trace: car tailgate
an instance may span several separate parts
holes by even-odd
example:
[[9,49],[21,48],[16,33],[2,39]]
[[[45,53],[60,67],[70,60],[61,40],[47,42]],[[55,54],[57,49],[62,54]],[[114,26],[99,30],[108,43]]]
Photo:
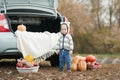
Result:
[[30,15],[34,15],[32,14],[36,15],[47,16],[52,16],[56,17],[57,16],[57,12],[58,2],[57,0],[0,0],[0,8],[1,12],[5,12],[10,15],[17,14],[27,15],[25,14]]

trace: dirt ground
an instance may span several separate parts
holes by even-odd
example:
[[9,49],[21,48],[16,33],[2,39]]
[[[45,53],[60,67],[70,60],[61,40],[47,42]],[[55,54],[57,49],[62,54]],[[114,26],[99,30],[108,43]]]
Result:
[[84,72],[76,71],[69,73],[65,70],[63,72],[59,72],[57,67],[51,67],[49,63],[49,62],[44,61],[43,63],[42,61],[38,72],[36,73],[26,73],[22,74],[24,73],[21,74],[17,72],[16,68],[15,64],[16,66],[15,60],[14,62],[12,61],[7,62],[9,61],[6,62],[0,62],[0,80],[120,80],[120,64],[102,64],[103,67],[100,69],[94,70],[96,69],[92,70],[88,70]]

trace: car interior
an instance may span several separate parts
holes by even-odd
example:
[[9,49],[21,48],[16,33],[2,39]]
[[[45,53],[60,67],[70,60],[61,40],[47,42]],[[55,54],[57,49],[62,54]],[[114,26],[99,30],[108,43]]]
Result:
[[29,17],[21,16],[8,16],[10,25],[14,33],[17,29],[17,25],[22,24],[24,24],[26,26],[27,30],[27,31],[34,32],[41,32],[48,31],[52,33],[53,32],[57,33],[58,31],[59,33],[60,27],[60,18],[59,17],[56,19],[49,18],[37,17],[31,17],[27,16]]

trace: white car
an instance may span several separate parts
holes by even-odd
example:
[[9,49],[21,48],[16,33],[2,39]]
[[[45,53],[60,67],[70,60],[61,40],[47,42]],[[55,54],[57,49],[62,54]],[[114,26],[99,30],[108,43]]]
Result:
[[[22,24],[26,25],[27,29],[27,31],[36,32],[45,32],[43,31],[55,32],[55,33],[59,32],[60,28],[60,22],[64,20],[64,17],[60,15],[60,14],[57,10],[58,5],[58,1],[56,0],[0,0],[0,59],[5,58],[14,58],[16,59],[21,57],[22,56],[20,52],[17,48],[17,43],[16,36],[14,32],[16,31],[17,27],[17,25]],[[58,61],[58,56],[54,54],[54,55],[49,58],[50,61],[52,66],[58,66],[59,62]]]

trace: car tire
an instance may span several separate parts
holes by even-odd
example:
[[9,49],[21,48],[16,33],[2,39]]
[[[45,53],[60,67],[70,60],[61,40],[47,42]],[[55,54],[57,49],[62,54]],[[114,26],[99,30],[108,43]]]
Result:
[[53,54],[50,59],[50,63],[52,67],[58,67],[59,65],[59,55],[55,54]]

